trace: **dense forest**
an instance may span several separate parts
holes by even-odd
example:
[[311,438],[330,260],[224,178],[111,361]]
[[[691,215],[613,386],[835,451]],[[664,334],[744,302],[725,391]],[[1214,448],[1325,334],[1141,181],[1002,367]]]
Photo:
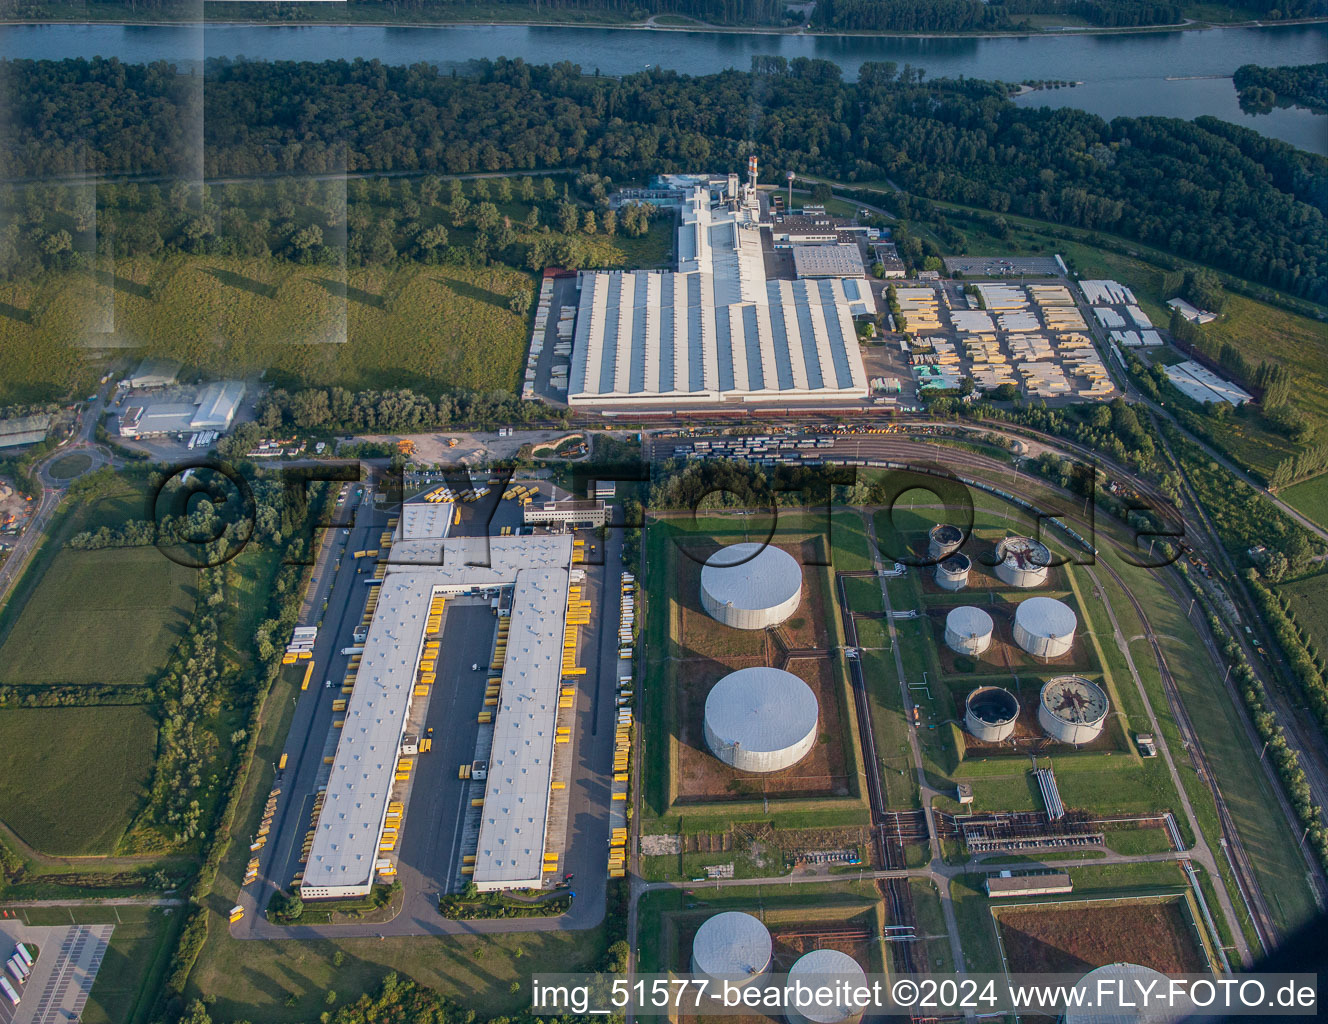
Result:
[[894,32],[972,32],[1021,30],[1031,28],[1027,15],[1050,15],[1077,18],[1093,26],[1114,28],[1177,24],[1183,20],[1182,5],[1158,0],[993,0],[989,4],[977,0],[818,0],[812,22],[818,28],[852,31]]
[[1242,109],[1255,113],[1268,113],[1276,106],[1301,106],[1319,113],[1328,113],[1328,62],[1310,65],[1271,67],[1263,67],[1252,64],[1243,65],[1234,73],[1234,82]]
[[[802,23],[801,9],[787,10],[783,0],[349,0],[345,4],[325,5],[233,0],[214,0],[206,6],[205,17],[212,21],[340,22],[444,22],[470,19],[591,21],[595,20],[641,22],[651,16],[678,15],[711,24],[772,26]],[[949,0],[819,0],[813,11],[813,26],[826,30],[898,32],[977,32],[1034,30],[1027,15],[1049,15],[1079,21],[1095,27],[1112,28],[1177,24],[1183,20],[1184,5],[1164,0]],[[192,21],[200,16],[193,0],[82,0],[66,3],[37,0],[0,0],[0,18],[47,20],[66,7],[71,20],[115,20],[127,18]],[[1234,20],[1251,17],[1269,21],[1328,15],[1328,0],[1243,0],[1238,6],[1208,5],[1208,18]]]
[[206,84],[161,65],[131,67],[115,61],[5,62],[0,68],[5,94],[15,97],[0,175],[15,178],[96,172],[177,175],[197,163],[189,127],[202,92],[204,173],[210,176],[430,170],[448,174],[584,167],[623,181],[652,171],[737,168],[754,151],[765,167],[819,174],[851,182],[890,181],[921,196],[1113,233],[1318,301],[1328,300],[1328,252],[1324,248],[1328,161],[1218,119],[1119,118],[1110,123],[1075,109],[1019,108],[1009,102],[1004,85],[968,80],[924,80],[888,64],[866,64],[856,84],[842,82],[839,66],[827,61],[764,58],[757,71],[692,77],[652,70],[618,80],[585,77],[576,65],[531,66],[519,61],[477,62],[464,78],[424,65],[398,67],[356,60],[318,63],[207,61]]

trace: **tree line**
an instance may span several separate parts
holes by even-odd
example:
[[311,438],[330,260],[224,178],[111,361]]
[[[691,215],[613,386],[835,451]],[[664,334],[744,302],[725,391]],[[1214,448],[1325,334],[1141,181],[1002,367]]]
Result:
[[1319,113],[1328,113],[1328,62],[1308,65],[1272,67],[1264,67],[1252,64],[1241,65],[1234,74],[1233,79],[1242,110],[1255,113],[1268,113],[1276,106],[1298,105]]
[[[475,62],[472,75],[454,77],[428,65],[392,66],[364,60],[311,63],[208,60],[205,91],[158,65],[130,67],[115,61],[10,61],[1,66],[11,94],[29,96],[11,113],[11,145],[0,154],[0,175],[17,178],[74,172],[85,154],[88,170],[139,174],[177,170],[189,148],[180,128],[200,91],[205,123],[203,159],[206,175],[318,174],[340,171],[521,171],[558,167],[588,168],[622,181],[656,171],[744,166],[750,152],[771,167],[863,182],[887,178],[922,196],[1114,233],[1320,302],[1328,297],[1328,253],[1324,247],[1328,160],[1217,119],[1119,118],[1112,122],[1074,109],[1020,108],[1008,101],[1006,86],[969,80],[907,81],[887,65],[866,65],[857,84],[845,83],[831,61],[764,59],[761,73],[730,71],[699,78],[652,70],[618,80],[586,77],[576,65],[531,66],[517,59]],[[124,130],[104,130],[103,115]]]

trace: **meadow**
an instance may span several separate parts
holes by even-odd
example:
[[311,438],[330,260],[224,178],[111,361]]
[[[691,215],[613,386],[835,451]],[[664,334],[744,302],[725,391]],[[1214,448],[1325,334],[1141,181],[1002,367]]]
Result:
[[142,684],[166,662],[193,609],[193,571],[167,559],[154,547],[90,551],[62,550],[56,553],[0,649],[0,683],[15,685],[68,684]]
[[0,777],[9,781],[0,790],[0,817],[23,841],[43,853],[65,856],[104,855],[114,853],[130,822],[147,783],[156,748],[156,724],[144,707],[99,706],[79,708],[19,708],[0,711]]
[[1328,473],[1298,483],[1278,491],[1278,497],[1310,519],[1321,526],[1328,528]]

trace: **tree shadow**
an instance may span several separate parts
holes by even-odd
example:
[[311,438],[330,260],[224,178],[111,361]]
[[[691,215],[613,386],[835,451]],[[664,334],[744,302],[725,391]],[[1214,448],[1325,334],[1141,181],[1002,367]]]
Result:
[[209,274],[225,285],[246,291],[264,298],[271,299],[275,298],[278,290],[276,286],[252,279],[223,268],[209,267],[204,270]]
[[510,309],[510,297],[505,295],[464,282],[443,278],[434,278],[437,282],[449,288],[458,294],[476,301],[487,303],[501,309],[506,310]]
[[315,281],[335,297],[352,301],[381,310],[385,308],[385,301],[383,297],[349,285],[344,282],[329,279],[319,278]]
[[0,302],[0,316],[4,316],[19,322],[30,324],[33,323],[33,317],[30,311],[22,309],[5,302]]
[[144,299],[150,299],[151,295],[149,287],[124,278],[106,270],[97,270],[94,275],[98,283],[104,286],[112,287],[127,294]]

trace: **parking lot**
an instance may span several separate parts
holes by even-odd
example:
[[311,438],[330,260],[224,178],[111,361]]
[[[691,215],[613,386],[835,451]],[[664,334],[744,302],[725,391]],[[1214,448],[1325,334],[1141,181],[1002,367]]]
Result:
[[106,952],[115,926],[110,924],[60,926],[56,927],[28,926],[14,919],[0,920],[0,952],[7,960],[19,941],[37,947],[36,961],[26,982],[19,985],[6,969],[5,977],[19,993],[20,1001],[16,1008],[6,997],[0,996],[0,1024],[63,1024],[79,1020]]
[[1007,257],[988,256],[984,257],[945,257],[943,263],[950,274],[960,273],[965,275],[994,276],[1058,276],[1064,273],[1064,267],[1058,263],[1055,257],[1012,256]]

